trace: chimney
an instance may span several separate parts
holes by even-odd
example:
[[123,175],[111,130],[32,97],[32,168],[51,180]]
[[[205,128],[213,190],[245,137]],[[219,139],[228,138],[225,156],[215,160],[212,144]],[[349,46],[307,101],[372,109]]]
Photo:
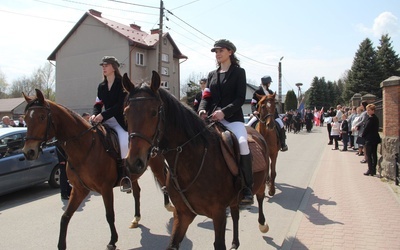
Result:
[[93,9],[91,9],[89,10],[90,14],[91,14],[98,17],[102,17],[101,16],[102,13]]
[[134,24],[130,24],[130,27],[136,30],[141,31],[141,26]]
[[151,34],[159,34],[159,29],[152,29],[151,32]]

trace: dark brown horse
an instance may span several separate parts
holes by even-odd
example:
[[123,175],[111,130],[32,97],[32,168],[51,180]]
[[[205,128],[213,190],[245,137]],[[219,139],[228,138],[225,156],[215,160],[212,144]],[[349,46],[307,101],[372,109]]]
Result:
[[259,121],[256,126],[256,130],[262,135],[268,144],[270,164],[270,172],[268,178],[269,190],[268,194],[271,196],[275,195],[275,188],[276,168],[276,164],[278,155],[280,148],[280,144],[276,128],[275,118],[275,114],[276,108],[275,99],[276,93],[272,94],[264,95],[257,95],[259,101],[258,103]]
[[[25,99],[28,103],[25,109],[25,121],[27,125],[27,135],[25,144],[23,149],[25,156],[29,161],[37,158],[40,151],[41,144],[55,137],[58,141],[68,156],[67,169],[67,174],[70,182],[73,186],[67,208],[61,218],[59,239],[58,246],[59,249],[66,249],[66,242],[67,228],[70,220],[74,213],[90,191],[95,191],[102,195],[106,211],[106,218],[111,231],[111,238],[106,249],[116,249],[115,243],[118,241],[118,235],[114,224],[115,220],[113,201],[113,187],[119,184],[117,170],[116,159],[107,152],[101,141],[100,136],[96,131],[96,127],[93,127],[79,115],[65,107],[45,99],[41,91],[36,89],[36,97],[29,97],[24,94]],[[135,217],[130,228],[136,227],[140,217],[140,189],[137,180],[141,175],[133,174],[130,177],[132,181],[133,193],[135,200]],[[160,157],[153,158],[149,163],[155,175],[161,183],[166,181],[163,172],[164,159]],[[170,207],[168,196],[164,198],[167,209]]]
[[[222,154],[219,135],[214,128],[209,126],[191,109],[181,103],[166,90],[160,87],[160,76],[154,70],[150,87],[143,84],[139,87],[135,87],[125,73],[122,84],[129,93],[129,100],[124,110],[130,136],[130,147],[126,162],[130,172],[141,174],[145,169],[150,156],[155,153],[162,154],[168,162],[169,168],[167,179],[167,190],[175,206],[174,219],[170,242],[167,249],[178,249],[190,224],[197,215],[205,215],[213,220],[215,236],[214,249],[226,249],[225,241],[226,219],[226,208],[230,206],[233,223],[233,234],[232,249],[237,249],[239,245],[238,225],[239,217],[239,204],[242,196],[240,178],[234,176],[229,169]],[[253,192],[258,200],[259,214],[258,220],[261,232],[267,232],[268,228],[263,212],[264,191],[268,169],[267,159],[261,155],[265,168],[258,172],[254,173],[254,181]],[[256,139],[260,150],[266,155],[268,149],[264,140],[254,129],[249,128],[258,135]]]

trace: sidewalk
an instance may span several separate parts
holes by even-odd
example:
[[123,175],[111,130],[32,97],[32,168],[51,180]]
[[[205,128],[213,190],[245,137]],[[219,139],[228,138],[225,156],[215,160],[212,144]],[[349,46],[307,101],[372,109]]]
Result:
[[[367,169],[367,164],[360,164],[362,157],[356,156],[353,150],[342,152],[338,150],[331,150],[332,145],[323,145],[326,147],[323,153],[321,164],[315,172],[298,211],[294,222],[282,249],[302,250],[307,249],[374,249],[400,249],[400,188],[394,185],[392,181],[388,182],[375,176],[364,176],[363,174]],[[341,143],[338,148],[342,148]]]

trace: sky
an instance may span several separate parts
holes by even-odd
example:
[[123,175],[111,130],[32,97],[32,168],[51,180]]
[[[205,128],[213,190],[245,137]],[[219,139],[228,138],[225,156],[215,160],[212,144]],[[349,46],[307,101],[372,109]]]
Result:
[[[400,54],[400,0],[325,0],[284,0],[280,1],[258,0],[164,0],[165,14],[163,30],[169,32],[180,50],[189,59],[181,63],[181,85],[187,83],[190,78],[204,76],[216,68],[215,55],[210,50],[216,40],[224,38],[234,43],[237,48],[237,56],[246,73],[248,83],[259,85],[261,76],[269,75],[274,79],[270,89],[278,92],[278,65],[281,61],[282,77],[282,95],[291,89],[298,93],[297,82],[304,85],[300,88],[303,92],[309,88],[314,77],[324,77],[326,81],[337,81],[351,68],[354,57],[362,41],[369,38],[377,49],[382,34],[389,34],[393,49]],[[49,56],[78,21],[90,8],[102,12],[103,17],[128,25],[134,23],[140,26],[142,30],[147,32],[158,27],[160,0],[154,0],[9,0],[0,0],[0,70],[9,84],[18,79],[29,77],[39,68],[45,65]]]

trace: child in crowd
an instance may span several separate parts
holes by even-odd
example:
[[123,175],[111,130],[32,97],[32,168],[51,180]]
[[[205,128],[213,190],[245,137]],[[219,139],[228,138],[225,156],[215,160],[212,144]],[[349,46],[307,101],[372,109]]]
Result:
[[331,124],[331,137],[333,138],[334,142],[334,148],[331,150],[338,150],[338,144],[340,133],[340,123],[338,122],[338,118],[339,117],[335,116],[332,118],[333,120]]

